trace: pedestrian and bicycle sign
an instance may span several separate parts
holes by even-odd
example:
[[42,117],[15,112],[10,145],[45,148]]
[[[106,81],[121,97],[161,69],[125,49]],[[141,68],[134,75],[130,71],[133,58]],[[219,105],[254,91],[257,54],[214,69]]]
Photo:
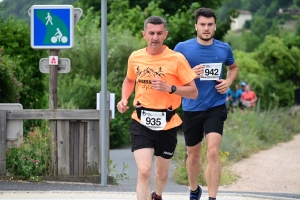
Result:
[[33,5],[30,10],[31,22],[31,47],[34,49],[68,49],[73,47],[74,41],[74,9],[72,5]]

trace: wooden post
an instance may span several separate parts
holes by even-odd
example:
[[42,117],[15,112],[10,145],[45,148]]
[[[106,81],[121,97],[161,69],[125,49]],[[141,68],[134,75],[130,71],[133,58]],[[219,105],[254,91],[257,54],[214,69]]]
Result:
[[99,122],[97,121],[88,121],[87,130],[87,165],[86,171],[87,175],[96,175],[100,174],[100,170],[99,172],[100,166],[100,154],[99,139],[100,141],[99,135],[100,137]]
[[62,175],[69,176],[70,174],[70,149],[69,144],[70,146],[69,122],[68,120],[58,120],[57,123],[57,142],[58,140],[57,149],[57,154],[58,160],[57,164],[58,170],[58,175]]
[[82,176],[85,175],[85,171],[86,157],[86,148],[85,139],[86,134],[87,122],[80,122],[79,133],[79,141],[78,148],[79,150],[78,155],[78,164],[79,166],[78,171],[78,175]]
[[0,110],[0,175],[5,175],[6,173],[6,139],[6,110]]
[[[57,156],[57,121],[55,120],[50,120],[50,125],[51,143],[50,147],[51,153],[51,171],[52,175],[58,175]],[[57,109],[57,86],[58,72],[57,74],[58,69],[58,65],[50,65],[49,74],[50,72],[49,87],[49,109]],[[59,50],[55,49],[51,49],[50,52],[50,56],[58,56],[59,52]]]

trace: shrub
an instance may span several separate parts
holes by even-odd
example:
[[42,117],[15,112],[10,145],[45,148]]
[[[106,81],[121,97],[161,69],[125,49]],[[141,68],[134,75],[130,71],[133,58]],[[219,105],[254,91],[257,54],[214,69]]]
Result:
[[0,47],[0,86],[1,84],[0,91],[0,103],[14,103],[19,102],[19,92],[21,91],[22,87],[21,88],[22,85],[15,76],[13,71],[16,67],[16,63],[14,62],[7,56],[2,57],[3,48],[2,50]]
[[0,49],[1,47],[5,50],[3,55],[9,56],[9,59],[15,63],[15,67],[11,68],[12,72],[18,81],[22,83],[23,85],[18,97],[21,104],[22,104],[23,108],[28,109],[30,106],[30,102],[34,102],[36,98],[40,100],[39,101],[36,108],[44,108],[46,104],[45,91],[45,84],[43,74],[39,70],[39,60],[45,56],[46,56],[46,51],[32,49],[30,45],[30,26],[23,21],[11,18],[7,19],[0,17]]
[[50,159],[50,149],[49,142],[51,138],[49,132],[48,125],[41,125],[45,128],[36,127],[33,125],[31,130],[23,140],[23,144],[19,148],[15,148],[7,149],[7,170],[11,177],[17,176],[21,176],[22,178],[29,179],[33,181],[38,181],[40,180],[39,176],[49,175]]

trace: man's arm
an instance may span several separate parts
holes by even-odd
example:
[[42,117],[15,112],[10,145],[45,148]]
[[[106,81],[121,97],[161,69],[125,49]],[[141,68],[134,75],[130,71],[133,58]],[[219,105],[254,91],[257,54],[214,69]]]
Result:
[[130,96],[134,88],[135,80],[132,80],[130,79],[126,76],[123,82],[122,87],[122,97],[120,101],[118,102],[117,107],[117,108],[120,113],[124,113],[125,111],[129,109],[128,104],[128,99]]
[[226,80],[230,82],[230,86],[232,83],[236,78],[238,74],[238,66],[236,62],[233,63],[233,64],[227,67],[227,73]]
[[[177,88],[175,92],[173,93],[176,94],[183,97],[192,99],[196,99],[198,96],[198,90],[194,81],[194,80],[188,83],[183,86],[176,86]],[[170,90],[171,92],[171,87]]]
[[[176,91],[172,94],[176,94],[183,97],[187,98],[196,99],[198,95],[198,91],[195,83],[194,80],[182,86],[179,86],[175,85],[176,87]],[[159,78],[153,78],[152,81],[153,88],[160,91],[165,92],[171,92],[171,89],[172,85]]]
[[216,81],[221,83],[217,85],[216,84],[216,88],[219,93],[224,94],[225,94],[228,89],[232,83],[236,78],[238,74],[238,66],[236,62],[235,61],[232,65],[228,66],[227,67],[227,75],[225,80],[223,79],[218,80]]

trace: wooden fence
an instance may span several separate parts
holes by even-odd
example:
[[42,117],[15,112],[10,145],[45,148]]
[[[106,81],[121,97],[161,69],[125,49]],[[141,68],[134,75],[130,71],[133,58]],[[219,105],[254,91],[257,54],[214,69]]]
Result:
[[[85,182],[96,182],[100,183],[100,176],[95,176],[91,178],[94,175],[99,175],[101,171],[101,149],[100,147],[101,141],[99,125],[100,121],[100,110],[63,110],[59,109],[51,110],[34,110],[0,110],[0,175],[6,175],[6,124],[8,120],[33,119],[51,120],[50,131],[52,135],[51,148],[51,174],[52,172],[51,180],[62,180],[66,181],[73,180]],[[109,111],[107,108],[107,117],[106,121],[107,125],[107,150],[107,171],[108,173],[110,160],[109,155]],[[108,177],[108,182],[112,182],[111,177]],[[91,181],[87,181],[88,178]]]

